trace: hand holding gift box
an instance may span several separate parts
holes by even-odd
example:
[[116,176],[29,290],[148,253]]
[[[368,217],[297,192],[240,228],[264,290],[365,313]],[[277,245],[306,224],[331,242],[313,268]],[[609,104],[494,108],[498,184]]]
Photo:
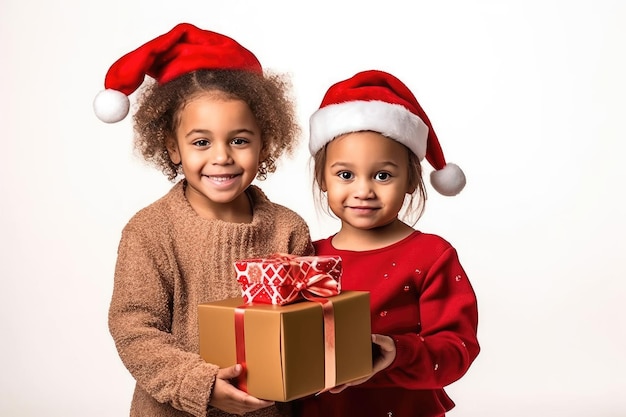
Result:
[[369,293],[357,291],[340,292],[341,259],[337,257],[296,257],[289,255],[276,255],[268,258],[244,260],[234,263],[238,279],[242,287],[243,296],[199,305],[200,354],[208,362],[226,367],[242,361],[246,371],[244,380],[240,381],[239,387],[255,397],[277,401],[288,401],[321,391],[372,374],[371,333],[369,303]]

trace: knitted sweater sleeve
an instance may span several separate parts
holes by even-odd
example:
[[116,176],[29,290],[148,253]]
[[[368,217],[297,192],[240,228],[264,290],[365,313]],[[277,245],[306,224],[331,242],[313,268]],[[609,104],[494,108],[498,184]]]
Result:
[[196,416],[206,416],[210,391],[218,370],[217,366],[205,363],[197,353],[184,350],[171,333],[172,315],[171,304],[182,300],[173,300],[172,274],[176,273],[164,242],[155,243],[154,236],[150,236],[141,225],[129,223],[122,233],[115,272],[113,295],[109,312],[109,327],[122,361],[136,380],[139,386],[159,402],[165,403]]

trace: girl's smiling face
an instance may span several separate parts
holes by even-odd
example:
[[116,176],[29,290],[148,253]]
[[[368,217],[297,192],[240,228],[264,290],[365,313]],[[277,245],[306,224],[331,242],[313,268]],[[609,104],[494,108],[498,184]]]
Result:
[[396,220],[404,202],[406,194],[414,191],[410,184],[408,176],[409,151],[405,146],[376,132],[364,131],[343,135],[330,142],[327,147],[322,190],[326,191],[330,208],[342,221],[342,230],[350,228],[368,230],[380,228],[391,224]]
[[186,196],[193,209],[203,217],[221,219],[231,221],[245,221],[250,219],[251,211],[248,199],[244,192],[256,177],[261,159],[262,145],[261,131],[251,110],[245,101],[225,97],[217,93],[206,93],[193,99],[179,112],[179,121],[175,140],[170,140],[168,151],[172,162],[182,165],[182,170],[187,182]]

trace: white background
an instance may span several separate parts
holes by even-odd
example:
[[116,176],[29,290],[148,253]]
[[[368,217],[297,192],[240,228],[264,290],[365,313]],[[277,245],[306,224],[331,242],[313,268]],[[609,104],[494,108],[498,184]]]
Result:
[[469,179],[465,191],[455,198],[440,197],[430,187],[426,213],[416,227],[446,237],[457,248],[479,298],[482,352],[466,376],[447,389],[458,405],[450,417],[523,416],[576,416],[617,417],[626,415],[625,234],[624,180],[626,91],[626,7],[621,0],[564,1],[336,1],[151,1],[111,0],[104,2],[3,0],[0,4],[0,280],[0,416],[127,416],[133,381],[121,363],[107,329],[107,312],[119,233],[130,216],[165,193],[172,186],[161,173],[145,165],[132,151],[130,118],[111,126],[98,121],[92,111],[92,99],[102,87],[106,70],[119,57],[183,21],[232,36],[255,53],[266,67],[291,74],[304,134],[298,152],[261,186],[272,199],[297,211],[309,222],[314,239],[335,232],[338,224],[314,209],[306,148],[307,121],[330,84],[365,69],[376,68],[392,72],[412,88],[434,125],[448,159],[461,165]]

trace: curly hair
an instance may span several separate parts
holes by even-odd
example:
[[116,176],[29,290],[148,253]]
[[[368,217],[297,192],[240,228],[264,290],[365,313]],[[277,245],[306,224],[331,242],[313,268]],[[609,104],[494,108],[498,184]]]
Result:
[[198,70],[184,75],[164,84],[149,82],[139,91],[136,110],[133,117],[135,134],[134,139],[135,148],[147,162],[159,169],[173,182],[182,171],[181,167],[170,160],[166,145],[168,140],[173,137],[180,121],[180,113],[185,105],[201,94],[218,92],[229,98],[243,100],[248,104],[261,130],[263,159],[260,164],[257,174],[257,179],[264,180],[268,173],[276,171],[276,162],[282,154],[291,154],[298,142],[300,131],[295,112],[295,104],[290,94],[291,84],[285,75],[269,73],[262,75],[246,71],[234,70]]
[[[419,157],[405,146],[408,156],[408,180],[410,188],[415,187],[415,191],[410,196],[404,207],[404,213],[401,217],[410,224],[414,225],[424,213],[427,196],[426,189],[422,174],[422,167]],[[311,158],[313,166],[313,183],[314,197],[318,207],[322,205],[326,197],[320,186],[324,181],[324,174],[327,156],[328,143]],[[332,216],[329,207],[326,203],[324,206],[328,214]],[[417,204],[415,200],[417,196]]]

